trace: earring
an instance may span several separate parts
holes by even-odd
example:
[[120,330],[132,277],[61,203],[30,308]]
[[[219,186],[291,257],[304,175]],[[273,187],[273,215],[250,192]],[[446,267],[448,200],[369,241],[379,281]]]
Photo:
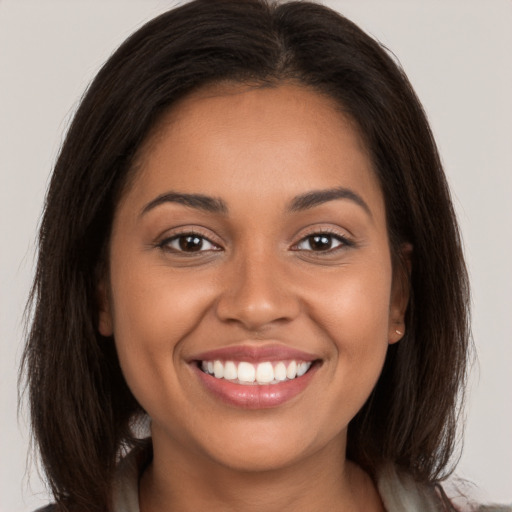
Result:
[[396,328],[395,333],[401,336],[402,334],[403,336],[403,332],[397,329]]

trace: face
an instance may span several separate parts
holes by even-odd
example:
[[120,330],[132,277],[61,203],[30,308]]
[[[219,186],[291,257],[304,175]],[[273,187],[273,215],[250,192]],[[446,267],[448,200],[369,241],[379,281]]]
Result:
[[388,344],[399,340],[406,301],[393,277],[383,196],[362,142],[352,123],[327,98],[299,86],[283,85],[274,88],[210,87],[193,94],[173,108],[141,151],[138,174],[117,208],[110,244],[110,277],[101,287],[100,331],[105,335],[113,334],[124,376],[135,397],[151,418],[155,453],[243,470],[276,468],[292,464],[314,454],[344,451],[348,423],[366,401],[381,372]]

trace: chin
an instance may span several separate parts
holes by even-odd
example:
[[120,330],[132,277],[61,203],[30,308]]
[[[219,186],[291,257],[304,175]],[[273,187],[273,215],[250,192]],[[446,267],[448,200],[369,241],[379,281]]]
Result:
[[231,450],[225,451],[221,454],[216,454],[212,458],[221,466],[238,473],[256,473],[278,471],[290,467],[305,459],[308,455],[307,450],[303,448],[299,454],[297,451],[297,446],[283,446],[283,444],[272,443],[262,447],[257,444],[250,444],[243,449]]
[[[210,434],[208,438],[210,442],[208,446],[203,446],[203,450],[207,450],[209,458],[221,466],[240,473],[277,471],[299,464],[303,464],[316,453],[326,450],[343,450],[345,445],[345,431],[337,435],[331,432],[313,434],[281,425],[277,428],[269,423],[266,426],[257,421],[257,425],[252,424],[250,428],[230,429],[228,436],[220,432],[217,439]],[[302,420],[303,426],[308,426],[308,418]],[[300,420],[296,420],[295,425],[300,424]]]

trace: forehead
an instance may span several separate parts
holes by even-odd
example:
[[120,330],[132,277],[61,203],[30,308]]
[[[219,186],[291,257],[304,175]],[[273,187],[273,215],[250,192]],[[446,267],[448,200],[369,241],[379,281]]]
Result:
[[273,87],[252,87],[245,85],[223,84],[206,87],[189,95],[173,106],[162,118],[140,150],[135,180],[128,195],[145,196],[163,192],[165,188],[187,193],[202,193],[221,197],[234,191],[239,198],[243,196],[282,200],[312,189],[343,186],[358,189],[370,196],[369,201],[382,201],[380,188],[367,151],[354,121],[346,115],[335,101],[306,87],[290,84],[283,84]]

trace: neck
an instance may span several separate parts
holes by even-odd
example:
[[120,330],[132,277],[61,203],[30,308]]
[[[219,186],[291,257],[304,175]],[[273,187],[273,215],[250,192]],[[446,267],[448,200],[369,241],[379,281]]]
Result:
[[282,468],[262,471],[241,471],[218,464],[210,459],[175,450],[167,455],[155,445],[153,461],[143,474],[140,485],[140,512],[166,512],[176,510],[183,512],[206,510],[210,512],[228,512],[235,511],[254,512],[264,510],[271,512],[355,511],[380,512],[384,509],[374,485],[369,476],[356,465],[345,459],[345,442],[337,439],[321,451]]

